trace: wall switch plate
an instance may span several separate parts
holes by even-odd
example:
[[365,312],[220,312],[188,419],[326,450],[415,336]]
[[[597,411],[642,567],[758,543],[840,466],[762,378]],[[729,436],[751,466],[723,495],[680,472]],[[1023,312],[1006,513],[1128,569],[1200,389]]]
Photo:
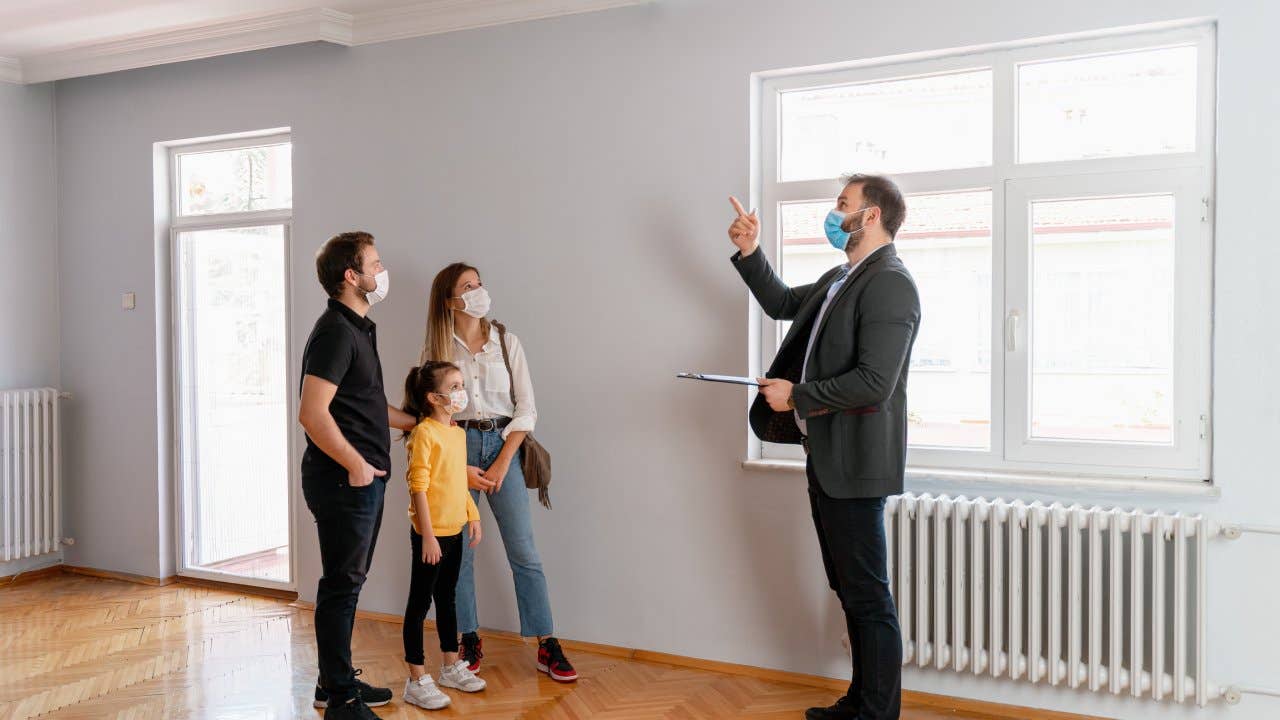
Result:
[[122,308],[126,310],[134,310],[136,307],[136,294],[132,292],[122,294]]

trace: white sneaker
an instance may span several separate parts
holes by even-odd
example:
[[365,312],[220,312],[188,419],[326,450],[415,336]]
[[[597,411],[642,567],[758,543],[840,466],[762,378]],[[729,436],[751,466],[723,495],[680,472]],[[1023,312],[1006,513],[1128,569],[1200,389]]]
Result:
[[440,686],[457,689],[469,693],[478,692],[486,688],[486,682],[469,670],[466,661],[459,660],[452,665],[442,666],[440,674]]
[[434,710],[446,708],[451,704],[451,698],[440,690],[436,685],[430,674],[425,674],[417,680],[409,679],[406,683],[403,698],[406,703],[418,706],[425,709]]

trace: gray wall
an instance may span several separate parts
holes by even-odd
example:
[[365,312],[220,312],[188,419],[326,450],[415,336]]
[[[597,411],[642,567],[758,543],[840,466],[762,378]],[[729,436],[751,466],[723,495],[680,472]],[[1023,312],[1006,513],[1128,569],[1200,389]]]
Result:
[[58,282],[57,263],[57,215],[54,137],[54,89],[52,85],[22,86],[0,83],[0,255],[5,261],[4,281],[0,283],[0,304],[6,311],[0,314],[0,389],[56,386],[59,380]]
[[[347,49],[315,44],[58,83],[63,378],[78,397],[67,417],[70,521],[80,540],[70,562],[151,575],[171,572],[168,479],[158,471],[156,324],[151,152],[154,142],[291,125],[295,143],[295,211],[291,335],[295,357],[324,301],[312,271],[312,251],[334,231],[363,227],[376,234],[395,289],[376,312],[389,388],[418,355],[428,283],[438,267],[461,258],[478,264],[495,298],[495,313],[521,335],[528,349],[542,411],[538,434],[556,456],[555,512],[536,511],[537,533],[550,581],[559,632],[566,637],[833,676],[845,674],[839,608],[827,590],[812,535],[801,474],[744,471],[744,397],[734,390],[677,385],[671,374],[689,368],[746,371],[747,297],[728,261],[726,194],[747,192],[750,72],[1192,17],[1217,16],[1221,27],[1215,416],[1218,500],[1047,491],[1038,497],[1191,511],[1238,523],[1271,521],[1276,473],[1266,451],[1280,430],[1280,348],[1271,277],[1280,260],[1268,209],[1280,206],[1274,172],[1280,151],[1272,126],[1280,100],[1271,78],[1280,14],[1270,4],[1206,0],[956,4],[939,0],[861,5],[821,0],[667,0],[643,7]],[[1214,546],[1210,576],[1210,666],[1218,683],[1275,684],[1280,630],[1271,607],[1280,585],[1270,569],[1280,542],[1251,538]],[[1156,706],[969,677],[911,671],[909,688],[1130,718],[1150,717]],[[381,545],[361,606],[374,611],[400,612],[407,588],[406,492],[393,481]],[[495,532],[483,547],[479,582],[483,625],[516,628],[509,580]],[[300,503],[296,519],[302,597],[312,596],[319,566],[310,518]],[[1280,712],[1277,702],[1254,699],[1213,716],[1264,719]],[[138,311],[119,311],[119,292],[138,291]],[[1192,711],[1168,709],[1169,717],[1203,717]],[[957,495],[986,491],[950,484]]]
[[[57,188],[55,171],[54,106],[55,91],[53,85],[23,86],[0,83],[0,256],[6,265],[0,286],[0,362],[0,389],[59,386],[59,341],[57,237]],[[61,551],[44,556],[0,564],[0,577],[56,562]]]

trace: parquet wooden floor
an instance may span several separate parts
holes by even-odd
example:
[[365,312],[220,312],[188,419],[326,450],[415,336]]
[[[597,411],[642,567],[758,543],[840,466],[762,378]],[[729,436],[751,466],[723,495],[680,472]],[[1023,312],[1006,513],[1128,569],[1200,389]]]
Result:
[[[214,718],[230,720],[266,720],[321,717],[311,704],[316,665],[311,612],[282,601],[182,584],[156,587],[70,575],[54,575],[0,589],[0,720],[33,718],[143,720],[154,718]],[[397,700],[377,713],[384,718],[595,719],[800,718],[805,707],[832,702],[834,691],[575,651],[570,654],[583,679],[574,685],[558,685],[533,669],[533,646],[508,639],[487,638],[484,672],[489,688],[477,696],[453,692],[454,707],[431,714],[398,701],[404,682],[399,624],[359,618],[352,653],[366,680],[392,687]],[[903,717],[912,720],[992,716],[907,704]]]

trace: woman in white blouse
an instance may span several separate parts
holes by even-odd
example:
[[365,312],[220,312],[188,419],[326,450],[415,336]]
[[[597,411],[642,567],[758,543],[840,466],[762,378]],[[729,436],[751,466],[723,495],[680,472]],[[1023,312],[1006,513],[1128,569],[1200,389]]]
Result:
[[[521,465],[521,445],[526,435],[534,430],[537,416],[531,379],[522,344],[513,332],[505,334],[512,371],[506,369],[497,330],[487,318],[490,300],[476,268],[458,262],[439,271],[432,285],[423,360],[448,360],[461,367],[469,397],[468,407],[453,417],[467,432],[469,487],[478,506],[484,493],[500,532],[513,575],[522,636],[539,638],[537,668],[559,682],[572,682],[578,677],[553,634],[553,623],[547,584],[533,536],[530,502]],[[479,671],[482,652],[476,609],[474,579],[474,550],[464,543],[464,553],[456,593],[457,620],[461,638],[460,654],[473,673]]]

